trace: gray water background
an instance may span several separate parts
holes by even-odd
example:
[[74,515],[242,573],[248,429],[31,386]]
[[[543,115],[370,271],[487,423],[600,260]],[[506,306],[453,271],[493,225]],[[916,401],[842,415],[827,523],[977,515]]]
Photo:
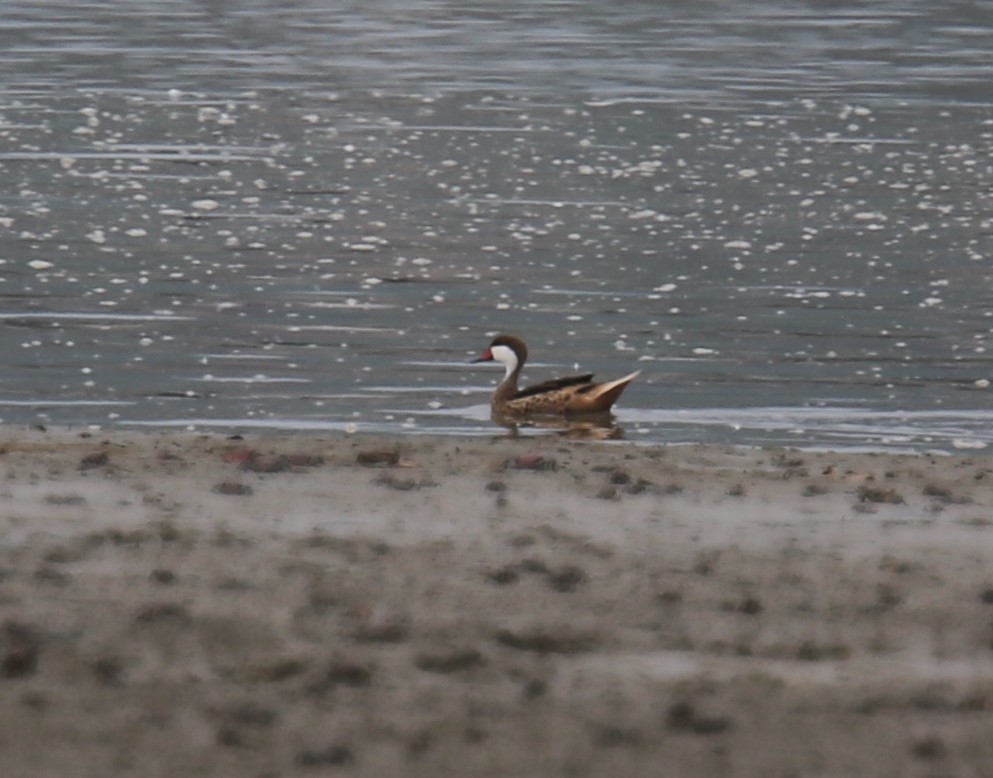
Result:
[[371,2],[163,2],[1,2],[0,26],[0,419],[8,424],[196,426],[234,432],[258,428],[492,435],[486,401],[499,372],[465,364],[498,331],[516,331],[529,341],[531,381],[581,369],[605,378],[643,370],[618,407],[618,428],[628,440],[977,451],[993,443],[990,378],[993,139],[993,15],[983,2]]

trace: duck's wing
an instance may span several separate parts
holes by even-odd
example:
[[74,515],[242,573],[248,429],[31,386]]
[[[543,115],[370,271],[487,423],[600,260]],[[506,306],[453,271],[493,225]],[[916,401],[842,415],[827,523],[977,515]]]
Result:
[[563,377],[532,385],[520,390],[514,395],[514,399],[532,396],[559,390],[564,388],[575,387],[592,383],[593,373]]

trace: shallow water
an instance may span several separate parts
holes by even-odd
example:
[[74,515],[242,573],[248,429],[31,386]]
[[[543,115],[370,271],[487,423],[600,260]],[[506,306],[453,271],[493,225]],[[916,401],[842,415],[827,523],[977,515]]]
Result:
[[992,443],[989,377],[993,99],[989,82],[992,23],[981,4],[874,3],[871,9],[796,3],[621,4],[510,2],[496,7],[438,2],[278,6],[266,3],[14,3],[0,32],[0,276],[0,415],[6,423],[126,424],[490,434],[486,400],[499,371],[465,364],[500,329],[524,334],[532,348],[531,381],[582,368],[606,377],[643,370],[618,407],[618,426],[627,439],[657,442],[720,441],[862,448],[979,449]]

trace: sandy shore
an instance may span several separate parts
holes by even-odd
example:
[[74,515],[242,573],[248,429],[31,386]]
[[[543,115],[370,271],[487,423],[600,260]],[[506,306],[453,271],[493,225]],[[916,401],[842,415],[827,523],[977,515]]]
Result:
[[935,458],[691,447],[651,448],[542,439],[224,438],[172,433],[93,433],[5,429],[0,440],[0,758],[4,776],[272,776],[333,774],[379,776],[989,776],[993,759],[993,460],[981,457]]

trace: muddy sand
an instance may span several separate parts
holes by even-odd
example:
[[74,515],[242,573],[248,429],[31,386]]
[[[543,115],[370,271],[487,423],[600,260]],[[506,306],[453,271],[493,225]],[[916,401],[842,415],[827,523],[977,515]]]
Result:
[[3,776],[371,776],[987,776],[993,774],[993,460],[980,456],[931,457],[569,442],[558,438],[476,439],[349,437],[229,438],[183,434],[4,429],[0,442],[0,761]]

